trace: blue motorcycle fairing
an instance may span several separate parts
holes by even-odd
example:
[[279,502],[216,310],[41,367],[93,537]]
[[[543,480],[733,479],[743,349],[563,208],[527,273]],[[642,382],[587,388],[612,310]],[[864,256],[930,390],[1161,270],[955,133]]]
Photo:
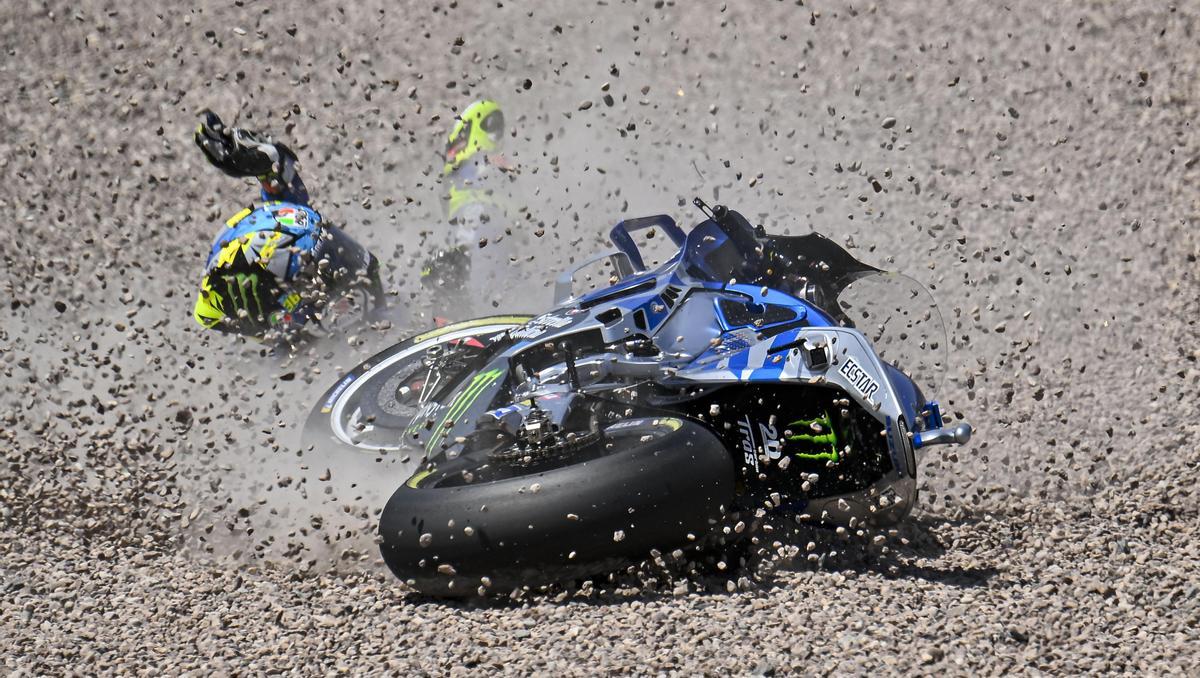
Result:
[[885,361],[881,361],[885,374],[895,393],[902,412],[910,431],[917,431],[924,428],[926,422],[920,418],[920,412],[926,407],[926,402],[918,387],[908,376],[891,364]]
[[[652,340],[660,352],[657,360],[674,375],[661,383],[677,385],[798,382],[844,391],[893,435],[925,429],[927,421],[919,414],[926,405],[919,388],[899,370],[881,361],[863,333],[836,321],[822,307],[771,286],[738,282],[732,274],[745,269],[747,258],[734,257],[733,242],[711,218],[690,231],[676,256],[654,271],[634,274],[606,289],[594,291],[539,316],[506,333],[514,341],[490,363],[488,370],[503,370],[522,361],[527,350],[586,334],[619,353],[622,340]],[[458,407],[446,424],[467,426],[479,412],[495,408],[489,395],[501,387],[497,382]],[[790,240],[793,254],[797,244],[812,241],[825,248],[818,262],[835,261],[830,251],[857,265],[847,272],[853,276],[876,270],[859,263],[829,240],[813,236]],[[808,366],[802,349],[811,340],[830,342],[828,364]],[[722,301],[745,304],[745,308],[730,308],[743,316],[735,320],[721,306]],[[835,289],[837,272],[825,267],[827,289]],[[457,433],[450,431],[436,437],[453,439]],[[894,446],[892,455],[899,455],[905,445]]]

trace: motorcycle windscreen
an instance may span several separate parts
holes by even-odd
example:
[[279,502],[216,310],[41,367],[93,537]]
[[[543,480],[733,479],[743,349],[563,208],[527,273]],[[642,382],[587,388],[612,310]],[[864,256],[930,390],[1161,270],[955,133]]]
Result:
[[913,278],[895,272],[874,272],[856,277],[838,293],[837,305],[854,326],[865,335],[875,348],[881,360],[890,363],[913,380],[927,398],[934,398],[944,380],[948,357],[945,324],[931,293]]
[[711,220],[706,220],[695,227],[688,235],[684,245],[680,270],[687,276],[699,281],[726,283],[735,278],[746,262],[746,258],[731,239]]

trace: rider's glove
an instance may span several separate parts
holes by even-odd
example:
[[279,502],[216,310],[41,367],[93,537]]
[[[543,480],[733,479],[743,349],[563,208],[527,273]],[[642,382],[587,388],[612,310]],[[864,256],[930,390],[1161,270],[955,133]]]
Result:
[[296,155],[282,143],[273,142],[268,136],[251,131],[225,125],[215,113],[205,110],[203,120],[197,128],[194,137],[195,142],[213,166],[228,175],[236,177],[257,177],[267,193],[277,193],[290,185],[296,174]]

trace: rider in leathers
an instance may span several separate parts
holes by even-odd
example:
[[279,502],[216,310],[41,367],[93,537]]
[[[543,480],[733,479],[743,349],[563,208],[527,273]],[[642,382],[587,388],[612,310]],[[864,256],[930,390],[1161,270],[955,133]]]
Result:
[[444,205],[449,228],[446,241],[438,244],[436,253],[421,272],[422,280],[433,298],[435,316],[494,313],[496,290],[510,288],[516,276],[514,237],[511,231],[513,210],[507,198],[508,175],[515,169],[500,151],[504,140],[505,122],[503,113],[496,101],[482,100],[470,105],[460,114],[447,140],[444,155],[443,179],[447,187]]
[[262,203],[245,208],[230,218],[211,245],[193,314],[202,327],[264,339],[287,338],[314,321],[319,322],[327,305],[358,287],[367,293],[376,313],[386,306],[377,259],[338,227],[328,224],[310,204],[308,193],[296,167],[297,157],[287,146],[257,132],[226,126],[216,114],[207,111],[195,134],[195,141],[212,166],[233,177],[256,177],[260,182]]

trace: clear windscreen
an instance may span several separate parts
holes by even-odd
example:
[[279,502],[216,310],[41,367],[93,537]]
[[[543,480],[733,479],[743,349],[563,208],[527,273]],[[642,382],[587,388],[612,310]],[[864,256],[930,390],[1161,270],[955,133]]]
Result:
[[928,399],[938,392],[944,379],[948,357],[945,325],[940,312],[930,292],[916,280],[902,274],[889,272],[871,272],[859,276],[843,288],[837,298],[837,304],[845,315],[871,342],[881,359],[890,363],[912,378]]

